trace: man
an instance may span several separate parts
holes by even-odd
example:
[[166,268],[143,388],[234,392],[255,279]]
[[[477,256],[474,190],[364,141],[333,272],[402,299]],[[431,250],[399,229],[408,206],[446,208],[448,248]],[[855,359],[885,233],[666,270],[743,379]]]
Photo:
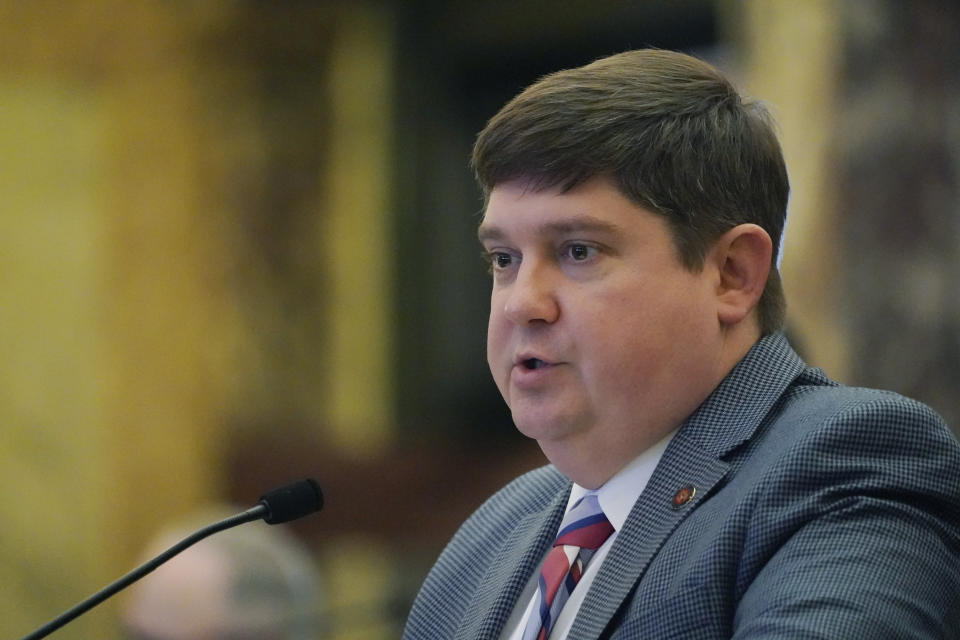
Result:
[[[252,524],[219,533],[194,545],[166,563],[131,588],[122,615],[124,638],[131,640],[314,640],[322,635],[318,612],[321,598],[319,572],[309,552],[295,537],[280,529]],[[146,557],[152,557],[167,549],[200,527],[239,512],[232,508],[216,508],[161,532],[148,547]]]
[[536,439],[552,464],[520,477],[487,501],[459,530],[427,577],[406,624],[405,639],[530,638],[960,638],[960,447],[941,419],[925,406],[891,393],[842,387],[803,363],[780,332],[785,308],[776,263],[789,192],[786,172],[771,122],[761,106],[743,99],[714,68],[689,56],[658,50],[631,51],[543,78],[518,96],[493,117],[477,139],[472,160],[487,203],[479,234],[494,274],[487,344],[490,370],[520,432]]

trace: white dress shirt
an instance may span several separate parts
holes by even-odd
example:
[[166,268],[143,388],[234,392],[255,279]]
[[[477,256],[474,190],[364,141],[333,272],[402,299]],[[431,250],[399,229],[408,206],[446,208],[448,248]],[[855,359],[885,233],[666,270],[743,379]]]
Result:
[[[565,640],[584,598],[618,533],[623,526],[633,506],[642,492],[676,431],[673,431],[622,469],[601,487],[595,490],[601,508],[615,530],[596,552],[587,565],[582,577],[559,614],[549,640]],[[530,578],[500,636],[501,640],[521,640],[528,619],[534,612],[540,570],[538,568]],[[588,490],[574,483],[569,498],[565,514]],[[539,564],[546,558],[546,553]]]

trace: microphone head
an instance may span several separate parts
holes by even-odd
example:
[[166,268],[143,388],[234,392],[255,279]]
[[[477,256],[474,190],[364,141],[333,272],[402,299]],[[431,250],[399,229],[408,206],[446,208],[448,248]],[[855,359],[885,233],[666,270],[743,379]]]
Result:
[[260,497],[259,504],[266,507],[267,513],[263,516],[263,520],[270,524],[277,524],[291,521],[322,509],[324,502],[322,491],[315,480],[308,478],[273,490]]

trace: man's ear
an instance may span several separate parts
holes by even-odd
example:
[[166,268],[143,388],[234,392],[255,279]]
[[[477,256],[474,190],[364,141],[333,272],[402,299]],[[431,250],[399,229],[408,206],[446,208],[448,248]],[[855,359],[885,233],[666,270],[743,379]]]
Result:
[[718,239],[711,250],[708,259],[714,261],[719,277],[717,287],[717,308],[719,321],[726,325],[733,325],[747,317],[758,302],[764,289],[770,271],[772,251],[772,242],[770,237],[760,226],[753,224],[741,224],[729,230]]

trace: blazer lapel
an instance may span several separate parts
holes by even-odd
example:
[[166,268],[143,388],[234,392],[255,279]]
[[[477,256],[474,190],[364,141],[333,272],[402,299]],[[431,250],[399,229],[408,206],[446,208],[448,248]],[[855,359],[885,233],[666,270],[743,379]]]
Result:
[[[727,473],[728,465],[695,445],[675,441],[682,436],[678,433],[670,447],[673,451],[669,458],[665,455],[636,503],[598,572],[582,604],[568,636],[569,640],[598,638],[644,573],[653,558],[674,530],[681,522]],[[694,490],[691,494],[679,493],[684,490]],[[685,495],[691,496],[683,502]]]
[[806,367],[781,334],[774,334],[759,341],[676,434],[632,510],[597,574],[582,604],[568,636],[569,640],[598,638],[645,572],[651,561],[672,533],[689,514],[708,498],[730,468],[722,458],[753,436],[777,400]]
[[481,581],[481,587],[476,593],[462,620],[455,636],[456,640],[477,640],[498,638],[518,599],[532,574],[536,569],[559,528],[569,495],[570,483],[566,482],[566,490],[558,492],[545,508],[527,515],[508,533],[496,557],[489,562],[487,573]]

